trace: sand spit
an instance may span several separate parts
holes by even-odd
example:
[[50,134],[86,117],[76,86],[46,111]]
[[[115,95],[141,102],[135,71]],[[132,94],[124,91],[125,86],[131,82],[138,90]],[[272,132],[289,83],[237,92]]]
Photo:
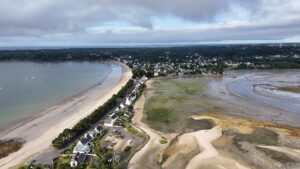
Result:
[[[83,118],[90,114],[97,108],[103,104],[122,88],[132,76],[130,69],[126,66],[122,64],[122,74],[120,79],[117,84],[109,88],[104,91],[100,86],[91,89],[85,93],[64,103],[55,106],[48,109],[46,113],[42,113],[42,116],[40,116],[15,129],[4,135],[1,135],[0,139],[3,139],[19,137],[23,138],[27,141],[22,148],[18,151],[0,160],[0,168],[7,169],[15,166],[23,162],[24,162],[32,156],[41,152],[49,148],[53,139],[66,128],[70,128]],[[110,74],[107,78],[107,81],[115,75]]]
[[214,147],[212,144],[212,142],[222,136],[222,128],[219,126],[217,126],[212,129],[208,130],[203,130],[191,133],[197,140],[199,148],[201,149],[201,153],[200,153],[193,158],[186,167],[186,169],[198,169],[203,168],[207,169],[211,168],[234,169],[247,169],[247,167],[245,167],[237,162],[231,159],[220,156],[218,152]]
[[[147,125],[142,122],[145,99],[144,95],[142,95],[136,102],[134,106],[134,110],[135,114],[133,118],[132,119],[132,124],[134,125],[148,134],[149,138],[149,139],[145,146],[133,156],[128,165],[128,169],[147,169],[160,168],[159,162],[159,158],[162,158],[163,149],[167,146],[159,143],[159,141],[161,138],[160,134],[152,129]],[[149,80],[146,84],[147,86],[151,85],[152,81],[153,80]]]

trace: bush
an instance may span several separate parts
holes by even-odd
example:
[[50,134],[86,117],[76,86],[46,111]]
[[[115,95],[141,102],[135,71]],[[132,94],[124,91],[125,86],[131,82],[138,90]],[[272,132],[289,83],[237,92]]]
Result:
[[132,147],[130,146],[126,146],[124,149],[125,152],[129,151],[129,149],[130,151]]
[[161,144],[165,144],[169,142],[168,141],[164,139],[160,139],[159,141]]

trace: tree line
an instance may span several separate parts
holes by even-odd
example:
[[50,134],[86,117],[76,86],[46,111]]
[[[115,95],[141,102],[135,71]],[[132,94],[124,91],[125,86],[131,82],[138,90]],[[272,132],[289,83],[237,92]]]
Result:
[[134,82],[131,78],[122,88],[118,93],[114,95],[104,104],[98,108],[93,112],[89,115],[77,123],[74,127],[70,129],[65,129],[61,134],[60,132],[59,136],[52,141],[53,146],[58,149],[66,147],[67,145],[79,137],[87,131],[95,124],[98,122],[118,105],[118,100],[123,99],[126,97],[127,92],[128,92],[132,89],[134,85]]

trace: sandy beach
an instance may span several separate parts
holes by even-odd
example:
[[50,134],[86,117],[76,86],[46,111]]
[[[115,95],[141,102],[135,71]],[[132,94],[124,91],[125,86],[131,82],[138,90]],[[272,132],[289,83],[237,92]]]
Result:
[[[146,132],[149,137],[149,139],[146,145],[132,157],[128,165],[128,169],[139,169],[146,168],[144,169],[156,168],[158,167],[156,154],[161,149],[161,145],[159,144],[159,140],[160,136],[149,127],[145,124],[142,122],[144,105],[145,101],[145,98],[144,93],[136,102],[134,106],[134,111],[135,113],[133,118],[132,119],[132,124],[134,125],[145,132]],[[146,83],[147,85],[151,84],[151,80]]]
[[[134,111],[135,113],[133,118],[132,119],[132,124],[134,125],[145,132],[146,132],[149,137],[149,139],[145,146],[132,157],[128,165],[128,169],[145,169],[160,168],[159,165],[160,157],[162,157],[163,150],[167,147],[167,144],[160,144],[159,140],[160,140],[163,134],[157,131],[152,129],[146,124],[142,122],[143,116],[143,112],[144,108],[145,98],[144,93],[136,102],[134,106]],[[147,87],[151,86],[153,80],[150,80],[146,82]],[[164,137],[168,137],[165,134]]]
[[[15,166],[20,164],[28,159],[33,156],[46,150],[50,148],[52,140],[60,134],[64,129],[69,128],[73,126],[79,121],[91,113],[97,108],[103,104],[121,89],[132,76],[130,68],[125,65],[122,65],[122,74],[119,80],[115,85],[110,87],[103,90],[102,84],[96,86],[83,93],[64,102],[51,107],[42,112],[41,115],[31,120],[28,120],[24,123],[18,127],[0,135],[0,139],[18,138],[22,138],[26,141],[23,147],[18,151],[0,160],[0,168],[7,169]],[[112,74],[110,74],[103,83],[108,82],[112,78],[114,78]]]

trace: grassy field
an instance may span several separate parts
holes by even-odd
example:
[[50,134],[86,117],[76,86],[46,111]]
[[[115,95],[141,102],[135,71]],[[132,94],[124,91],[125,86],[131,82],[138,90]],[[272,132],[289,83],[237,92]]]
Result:
[[192,78],[188,78],[168,79],[156,80],[151,88],[146,88],[146,101],[144,109],[145,116],[144,117],[144,122],[148,123],[151,127],[157,130],[165,132],[185,132],[211,128],[212,124],[207,121],[200,121],[189,119],[190,115],[198,114],[201,112],[218,111],[216,109],[220,107],[219,103],[215,102],[214,99],[209,96],[207,87],[209,80],[208,78],[200,77],[196,77]]

